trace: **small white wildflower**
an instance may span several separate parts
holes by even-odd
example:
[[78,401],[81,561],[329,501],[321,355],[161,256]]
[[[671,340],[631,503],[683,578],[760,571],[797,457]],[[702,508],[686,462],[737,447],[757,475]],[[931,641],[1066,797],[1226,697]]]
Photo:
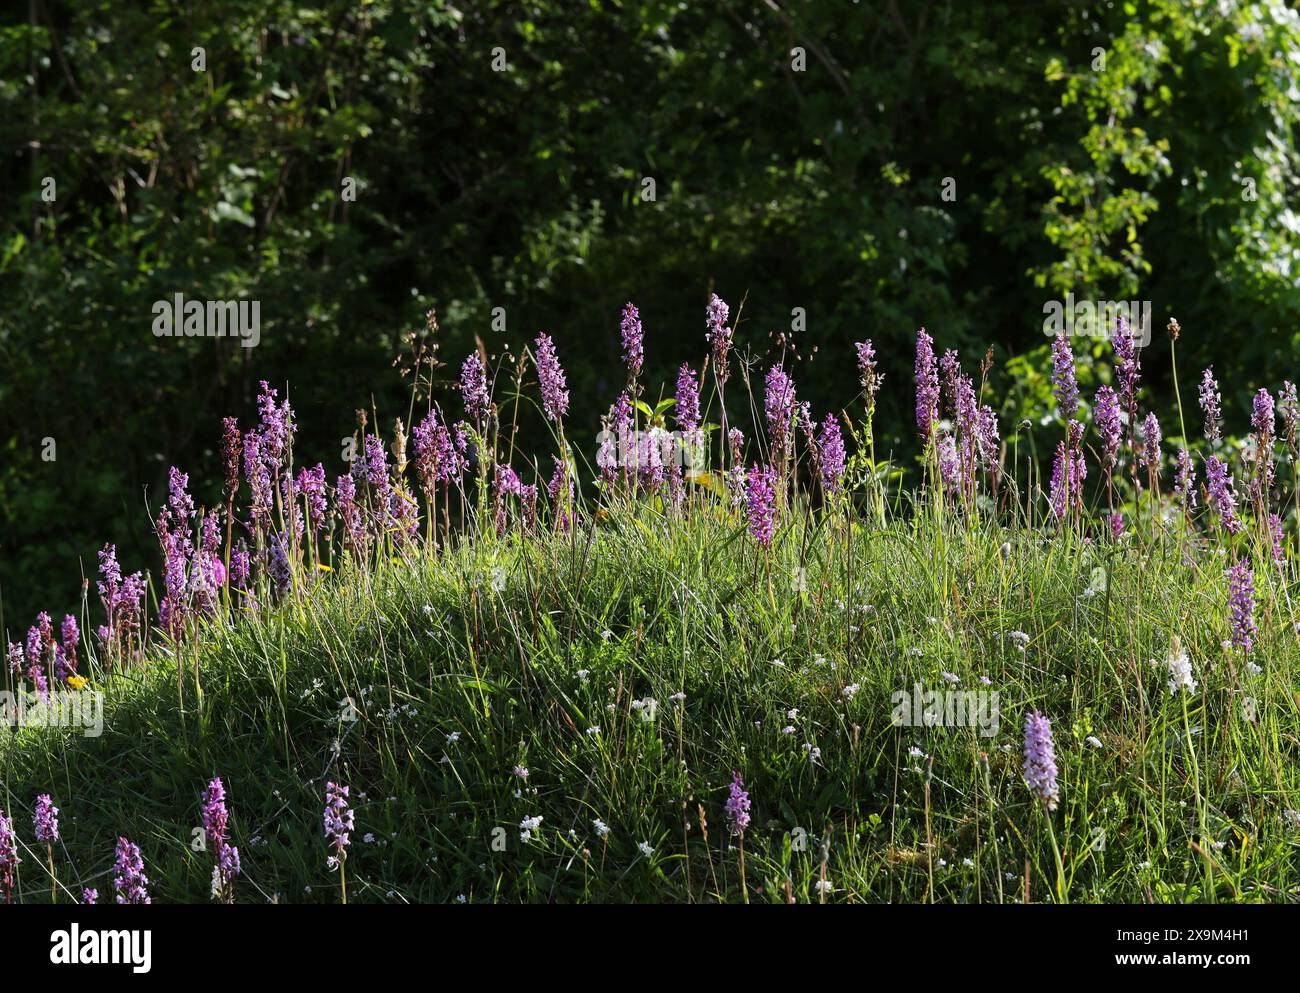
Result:
[[521,842],[528,842],[531,838],[533,833],[539,829],[543,819],[541,816],[525,817],[520,823],[520,836]]
[[592,726],[587,729],[586,733],[590,736],[598,736],[601,732],[600,726]]
[[461,732],[451,732],[446,735],[446,741],[450,744],[455,744],[461,739]]
[[1169,674],[1169,691],[1172,696],[1181,690],[1189,694],[1195,692],[1198,684],[1193,677],[1190,659],[1181,647],[1176,635],[1172,640],[1169,657],[1167,663]]
[[831,881],[822,879],[824,880],[818,880],[815,884],[815,891],[819,894],[830,895],[835,891]]
[[590,674],[590,669],[580,669],[576,673],[581,682],[586,682]]
[[595,818],[593,821],[593,827],[599,837],[604,838],[609,834],[610,830],[609,826],[600,818]]
[[647,722],[654,720],[657,710],[657,701],[651,697],[647,697],[642,699],[632,701],[631,706],[633,710],[639,712],[642,720]]
[[842,694],[847,700],[852,700],[860,688],[858,683],[854,683],[846,686],[842,689]]
[[654,853],[654,848],[646,841],[639,843],[637,847],[640,852],[644,857],[648,858],[652,857]]
[[1097,737],[1089,735],[1085,740],[1085,742],[1095,748],[1102,748],[1103,746],[1101,741]]

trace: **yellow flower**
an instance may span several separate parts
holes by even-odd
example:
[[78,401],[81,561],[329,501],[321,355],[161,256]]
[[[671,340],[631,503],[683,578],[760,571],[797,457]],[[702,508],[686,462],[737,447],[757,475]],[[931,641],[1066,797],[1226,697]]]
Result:
[[75,675],[68,678],[67,685],[73,689],[78,690],[83,689],[90,683],[86,677],[79,675]]

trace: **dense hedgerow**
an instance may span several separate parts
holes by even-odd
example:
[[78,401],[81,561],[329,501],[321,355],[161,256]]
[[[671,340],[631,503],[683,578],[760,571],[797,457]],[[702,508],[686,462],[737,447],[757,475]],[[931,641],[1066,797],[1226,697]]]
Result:
[[[1228,451],[1217,384],[1207,369],[1200,391],[1206,438],[1193,449],[1181,423],[1171,460],[1156,415],[1141,408],[1141,348],[1121,319],[1113,335],[1115,374],[1084,411],[1068,340],[1055,341],[1052,378],[1061,435],[1045,479],[1004,443],[981,384],[922,330],[916,348],[916,419],[925,447],[923,485],[904,494],[871,442],[878,377],[871,342],[855,346],[863,390],[854,408],[815,417],[782,361],[764,374],[760,437],[746,439],[725,413],[735,329],[716,295],[706,310],[707,361],[680,367],[674,400],[652,409],[641,400],[645,334],[630,303],[620,323],[628,380],[609,412],[590,474],[564,440],[569,394],[556,342],[540,334],[532,357],[551,446],[526,461],[513,428],[525,368],[471,354],[460,369],[457,404],[420,396],[426,411],[409,433],[399,419],[387,443],[361,419],[350,469],[329,482],[323,465],[296,465],[292,407],[264,383],[253,428],[225,420],[223,505],[198,508],[179,469],[156,521],[163,562],[159,582],[121,573],[111,544],[102,552],[94,639],[45,615],[8,652],[12,685],[45,701],[104,693],[105,732],[19,726],[3,745],[4,811],[33,811],[31,827],[0,813],[0,891],[6,900],[394,900],[1284,900],[1296,897],[1296,623],[1277,454],[1297,459],[1296,388],[1256,396],[1249,450]],[[991,707],[954,721],[952,700]]]

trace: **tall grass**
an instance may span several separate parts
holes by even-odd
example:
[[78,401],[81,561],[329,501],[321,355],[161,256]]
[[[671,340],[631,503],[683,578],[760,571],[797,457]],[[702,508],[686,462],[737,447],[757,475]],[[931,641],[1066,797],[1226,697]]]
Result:
[[[762,446],[780,481],[774,539],[757,541],[740,490],[722,472],[644,486],[618,466],[604,489],[542,499],[497,487],[498,467],[514,449],[508,401],[523,397],[520,374],[514,392],[465,433],[475,454],[463,485],[425,488],[425,519],[413,532],[378,492],[418,490],[399,468],[357,496],[366,525],[357,540],[292,524],[296,495],[275,484],[274,524],[248,527],[255,571],[243,590],[227,580],[215,605],[184,601],[181,622],[136,649],[110,637],[89,660],[89,690],[106,694],[104,734],[26,726],[0,735],[3,806],[19,829],[18,901],[76,900],[85,885],[110,893],[113,840],[124,835],[141,846],[155,901],[208,900],[214,859],[201,843],[201,790],[214,775],[223,779],[243,868],[232,889],[235,901],[340,901],[343,874],[329,871],[320,813],[326,781],[349,784],[357,821],[345,865],[348,902],[686,901],[770,902],[1289,901],[1298,897],[1297,647],[1293,565],[1272,559],[1266,528],[1225,536],[1134,477],[1127,505],[1141,523],[1116,536],[1104,518],[1123,479],[1053,516],[1048,495],[1020,489],[1006,446],[978,478],[947,487],[937,441],[927,448],[928,483],[907,495],[864,443],[834,484],[810,434],[805,452]],[[898,693],[996,693],[996,721],[900,722]],[[1052,721],[1060,803],[1050,810],[1025,786],[1021,755],[1025,717],[1037,711]],[[1230,561],[1254,562],[1254,645],[1243,650],[1224,571]],[[51,860],[27,829],[37,793],[51,793],[64,813]],[[754,806],[743,839],[728,831],[723,804],[738,772]],[[564,472],[579,473],[557,417],[554,438]],[[289,581],[277,583],[269,549],[290,548]],[[203,567],[198,522],[187,568]],[[664,412],[645,407],[636,416],[662,424]],[[852,436],[871,439],[869,417]]]

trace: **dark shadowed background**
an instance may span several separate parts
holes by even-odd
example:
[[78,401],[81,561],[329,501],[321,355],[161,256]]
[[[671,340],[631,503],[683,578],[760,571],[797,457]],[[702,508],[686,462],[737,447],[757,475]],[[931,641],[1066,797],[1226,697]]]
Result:
[[[584,452],[620,383],[619,308],[635,300],[644,320],[651,399],[682,361],[701,362],[707,293],[745,307],[736,341],[758,364],[799,311],[797,382],[818,411],[853,400],[852,340],[874,338],[886,376],[877,444],[910,456],[912,334],[920,324],[972,362],[993,346],[993,393],[1009,432],[1022,414],[1043,412],[1044,304],[1063,297],[1151,300],[1158,350],[1171,313],[1183,324],[1179,366],[1185,405],[1205,364],[1214,362],[1230,418],[1244,424],[1250,388],[1292,378],[1300,264],[1300,182],[1294,135],[1300,108],[1300,18],[1280,2],[978,3],[762,0],[698,2],[377,2],[69,3],[29,0],[0,13],[0,369],[0,623],[15,637],[39,609],[72,610],[103,542],[116,541],[125,571],[158,564],[149,518],[171,464],[189,471],[196,499],[216,499],[220,416],[249,417],[260,378],[288,391],[299,420],[298,458],[337,472],[357,408],[377,406],[385,426],[406,410],[406,386],[393,360],[433,306],[446,381],[479,336],[494,355],[545,330],[555,336],[574,396],[569,431]],[[153,301],[186,298],[260,300],[261,343],[153,336]],[[1148,363],[1147,387],[1169,392],[1168,362]],[[1090,354],[1084,354],[1080,379],[1090,396]]]

